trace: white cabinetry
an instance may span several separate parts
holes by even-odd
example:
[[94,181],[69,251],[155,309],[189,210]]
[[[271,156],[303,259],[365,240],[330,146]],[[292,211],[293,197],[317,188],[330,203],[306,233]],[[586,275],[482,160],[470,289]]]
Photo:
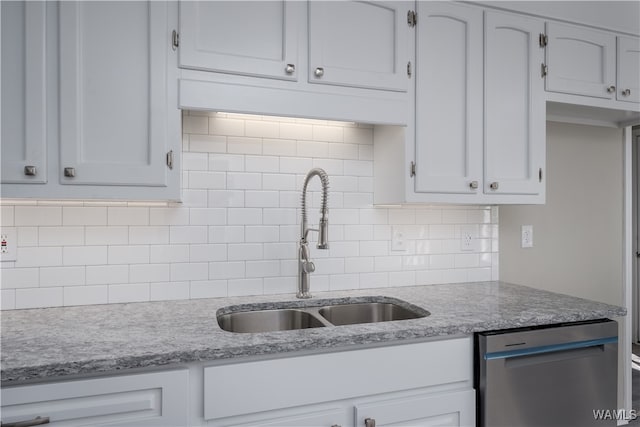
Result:
[[542,21],[517,15],[489,11],[485,13],[485,69],[484,160],[484,191],[488,194],[521,195],[541,196],[539,200],[544,201],[543,174],[546,148],[544,83],[539,69],[543,61],[543,50],[538,44],[539,35],[543,29]]
[[406,91],[408,87],[407,69],[408,63],[408,48],[407,13],[412,7],[410,2],[354,2],[316,2],[312,1],[308,3],[309,27],[309,65],[308,74],[309,82],[387,90]]
[[[46,186],[28,186],[7,183],[16,181],[3,178],[3,197],[134,199],[151,199],[178,200],[180,193],[180,173],[179,162],[181,149],[180,112],[177,107],[177,61],[171,45],[171,31],[177,22],[177,4],[167,2],[134,1],[130,2],[70,2],[25,4],[26,11],[38,6],[47,9],[46,26],[40,27],[27,20],[23,29],[27,40],[26,57],[34,60],[26,66],[32,71],[24,76],[36,83],[33,87],[27,85],[21,102],[29,107],[38,104],[24,116],[37,125],[24,127],[36,135],[38,139],[26,132],[21,143],[29,147],[36,141],[46,140],[48,173]],[[29,41],[34,28],[36,36],[46,28],[46,51],[35,54]],[[3,77],[3,166],[4,170],[5,75],[4,70],[8,52],[2,49]],[[36,96],[45,80],[37,74],[40,68],[46,69],[46,81],[60,87],[47,87],[46,94]],[[20,80],[9,74],[5,85],[21,85]],[[40,123],[42,113],[47,118]],[[11,173],[20,172],[16,167]]]
[[548,39],[546,50],[547,56],[548,75],[546,79],[546,90],[551,91],[610,99],[614,99],[616,91],[616,75],[615,71],[616,63],[616,38],[613,34],[568,24],[549,22],[545,25]]
[[[472,386],[472,346],[471,337],[447,340],[279,359],[209,367],[204,369],[204,418],[210,426],[229,425],[295,425],[299,426],[364,425],[366,418],[376,419],[376,425],[398,425],[415,422],[431,425],[445,420],[452,425],[473,425],[475,418],[475,396]],[[252,379],[240,382],[238,378]],[[396,364],[388,361],[403,361]]]
[[1,13],[2,68],[1,73],[1,133],[2,183],[47,183],[47,164],[46,160],[47,148],[45,107],[46,101],[46,6],[44,2],[3,1],[0,5]]
[[187,68],[290,80],[298,80],[296,69],[299,65],[299,24],[304,21],[304,8],[302,2],[278,1],[258,1],[244,2],[222,1],[217,2],[197,1],[180,2],[180,67]]
[[407,121],[408,97],[407,91],[411,81],[409,63],[413,61],[413,46],[409,36],[412,30],[406,20],[415,2],[353,1],[323,2],[279,1],[253,2],[216,1],[212,2],[180,2],[180,41],[179,50],[181,72],[179,105],[183,108],[212,110],[404,125]]
[[415,120],[405,129],[378,125],[374,130],[374,200],[375,204],[421,203],[545,203],[544,173],[545,157],[545,111],[544,82],[540,73],[545,51],[538,45],[538,38],[544,27],[543,21],[512,14],[480,9],[474,6],[436,2],[419,2],[418,7],[416,69]]
[[618,100],[623,101],[640,103],[640,37],[617,36],[617,41],[617,96]]
[[[474,194],[482,189],[478,187],[482,179],[482,87],[483,81],[482,9],[437,2],[419,2],[417,11],[420,21],[416,29],[416,118],[415,125],[416,139],[415,156],[416,167],[415,192],[451,193]],[[446,39],[446,43],[435,42]]]
[[163,372],[51,383],[2,388],[1,392],[2,402],[2,424],[33,420],[38,417],[49,419],[50,425],[81,426],[169,426],[187,426],[188,370],[164,371]]

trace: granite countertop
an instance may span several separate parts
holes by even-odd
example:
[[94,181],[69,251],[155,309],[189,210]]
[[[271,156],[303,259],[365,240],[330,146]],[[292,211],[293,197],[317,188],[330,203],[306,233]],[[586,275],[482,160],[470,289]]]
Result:
[[[1,380],[3,386],[72,375],[86,375],[140,368],[167,366],[190,362],[207,361],[322,349],[343,349],[353,346],[434,337],[468,335],[472,332],[625,316],[624,308],[502,282],[471,283],[315,293],[311,300],[297,300],[294,294],[263,296],[85,306],[7,311],[1,312]],[[321,300],[352,298],[365,299],[369,296],[383,296],[400,299],[429,311],[430,315],[421,319],[251,334],[226,332],[220,329],[215,319],[219,309],[234,305],[285,303],[277,306],[315,305]]]

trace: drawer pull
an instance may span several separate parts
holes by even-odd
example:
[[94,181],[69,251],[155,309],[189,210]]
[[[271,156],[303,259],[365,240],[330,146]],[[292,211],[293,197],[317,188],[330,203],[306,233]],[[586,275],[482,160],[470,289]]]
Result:
[[36,176],[37,174],[37,170],[36,166],[29,165],[24,167],[24,175],[29,176]]
[[50,423],[50,417],[41,417],[39,416],[31,420],[21,421],[9,423],[0,423],[0,427],[28,427],[46,424]]
[[364,421],[365,427],[376,427],[376,420],[373,418],[366,418]]

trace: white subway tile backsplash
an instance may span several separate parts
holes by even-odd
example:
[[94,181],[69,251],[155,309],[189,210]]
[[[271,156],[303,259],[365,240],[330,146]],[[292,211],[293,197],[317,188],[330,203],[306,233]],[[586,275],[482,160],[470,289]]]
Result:
[[14,226],[58,226],[62,225],[62,207],[30,206],[15,206],[15,211]]
[[99,304],[104,304],[108,303],[108,286],[104,285],[98,285],[96,286],[64,287],[63,302],[65,306]]
[[187,280],[182,282],[172,282],[150,283],[150,301],[171,300],[189,299],[190,289],[190,284]]
[[64,289],[63,287],[47,287],[43,288],[15,289],[15,308],[18,309],[36,308],[62,306],[64,301],[63,297]]
[[39,275],[40,269],[36,268],[2,268],[0,271],[0,280],[1,288],[4,289],[39,287]]
[[[317,269],[312,278],[312,291],[491,280],[498,279],[498,207],[481,206],[411,206],[395,208],[373,206],[373,126],[338,122],[193,111],[183,113],[182,203],[160,204],[94,201],[6,201],[0,204],[0,223],[5,227],[17,227],[18,261],[3,264],[0,273],[3,309],[280,293],[295,294],[297,279],[297,242],[300,237],[300,199],[304,177],[312,167],[324,168],[329,175],[329,250],[315,249],[316,232],[310,233],[310,250]],[[319,179],[310,180],[307,194],[309,225],[317,226],[321,187]],[[393,227],[401,228],[407,242],[405,251],[391,251],[391,240]],[[461,251],[460,236],[469,231],[476,239],[474,251]]]
[[209,264],[205,262],[192,262],[190,263],[178,263],[170,265],[170,280],[175,281],[204,280],[208,279]]
[[34,246],[38,246],[38,233],[39,227],[16,227],[17,235],[17,245],[21,247]]
[[101,262],[101,264],[146,264],[150,262],[150,249],[148,245],[121,245],[116,246],[108,246],[108,262]]
[[153,282],[162,282],[170,280],[170,264],[137,264],[129,266],[129,280],[134,283]]
[[123,285],[108,285],[108,303],[114,303],[141,302],[149,301],[150,297],[149,283],[130,283]]
[[41,287],[60,286],[78,286],[86,284],[86,266],[61,267],[46,267],[40,268],[40,279],[39,284]]
[[98,266],[86,266],[86,285],[105,284],[124,284],[129,283],[129,265],[100,265]]

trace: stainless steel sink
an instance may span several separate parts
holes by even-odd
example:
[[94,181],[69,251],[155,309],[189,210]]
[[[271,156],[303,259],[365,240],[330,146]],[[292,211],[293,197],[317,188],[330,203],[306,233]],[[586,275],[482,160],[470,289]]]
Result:
[[421,318],[431,315],[428,311],[395,298],[383,297],[361,297],[326,300],[308,300],[303,307],[298,303],[286,302],[265,304],[263,309],[255,306],[243,306],[227,307],[220,310],[217,318],[219,326],[225,331],[237,333],[258,333],[324,327],[415,319]]
[[355,303],[330,306],[319,309],[319,314],[335,326],[344,325],[381,322],[412,319],[425,317],[425,314],[415,312],[393,303]]
[[226,314],[218,316],[218,323],[222,329],[230,332],[249,333],[265,332],[313,328],[326,326],[319,319],[310,313],[305,311],[293,309],[281,309],[277,310],[244,311]]

